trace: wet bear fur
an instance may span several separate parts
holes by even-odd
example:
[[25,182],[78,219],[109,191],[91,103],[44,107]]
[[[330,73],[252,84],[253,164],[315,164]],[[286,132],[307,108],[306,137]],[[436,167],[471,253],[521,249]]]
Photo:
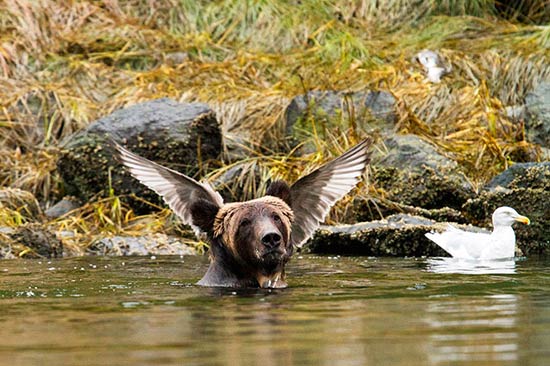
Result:
[[[206,233],[210,242],[210,265],[207,272],[198,284],[205,286],[246,287],[268,287],[277,288],[286,287],[284,267],[293,253],[293,247],[290,239],[291,229],[294,218],[292,210],[283,199],[270,195],[244,202],[230,203],[220,208],[206,200],[199,200],[191,206],[192,223]],[[276,183],[267,192],[288,199],[289,188]]]

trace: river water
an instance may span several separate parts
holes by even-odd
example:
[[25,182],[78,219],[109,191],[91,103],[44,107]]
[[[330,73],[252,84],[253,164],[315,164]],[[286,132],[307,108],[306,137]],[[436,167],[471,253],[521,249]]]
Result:
[[550,365],[550,260],[538,259],[480,263],[457,262],[450,259],[403,259],[296,256],[288,267],[288,290],[244,290],[200,288],[194,285],[207,268],[207,257],[110,258],[92,257],[46,261],[13,260],[0,262],[0,365],[332,365]]

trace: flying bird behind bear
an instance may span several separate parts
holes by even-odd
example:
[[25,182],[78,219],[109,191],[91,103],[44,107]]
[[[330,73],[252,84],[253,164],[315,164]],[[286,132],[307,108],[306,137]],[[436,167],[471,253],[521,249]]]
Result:
[[530,221],[528,217],[518,214],[513,208],[504,206],[496,209],[492,216],[493,228],[493,232],[489,234],[485,233],[476,233],[464,231],[454,227],[449,224],[446,231],[442,233],[437,233],[431,232],[424,235],[434,242],[455,258],[468,259],[481,259],[485,260],[496,259],[513,258],[515,254],[515,234],[512,227],[512,223],[519,222],[529,225]]
[[369,160],[370,139],[366,139],[341,155],[290,185],[281,180],[272,182],[264,197],[242,202],[224,203],[222,197],[206,182],[199,182],[190,177],[135,154],[114,142],[121,161],[135,178],[161,196],[168,205],[181,219],[183,223],[191,225],[195,231],[205,233],[210,243],[210,265],[207,272],[197,284],[207,286],[280,288],[286,287],[284,267],[293,253],[295,247],[301,247],[325,219],[331,207],[354,187],[359,182]]

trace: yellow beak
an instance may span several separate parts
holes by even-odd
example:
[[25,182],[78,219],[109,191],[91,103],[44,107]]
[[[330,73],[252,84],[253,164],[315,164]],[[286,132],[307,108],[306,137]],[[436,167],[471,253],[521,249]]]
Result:
[[528,225],[530,224],[530,219],[528,217],[519,215],[521,216],[519,216],[515,217],[514,220],[521,223]]

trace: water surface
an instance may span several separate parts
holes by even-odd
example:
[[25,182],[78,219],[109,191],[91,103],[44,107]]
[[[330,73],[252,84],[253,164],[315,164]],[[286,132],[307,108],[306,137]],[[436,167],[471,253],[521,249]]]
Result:
[[482,263],[457,262],[450,259],[393,259],[301,256],[293,258],[287,272],[290,288],[282,290],[244,290],[200,288],[194,285],[207,268],[207,257],[107,258],[94,257],[48,261],[17,260],[0,262],[0,322],[0,364],[15,365],[383,365],[550,365],[550,260],[536,259]]

